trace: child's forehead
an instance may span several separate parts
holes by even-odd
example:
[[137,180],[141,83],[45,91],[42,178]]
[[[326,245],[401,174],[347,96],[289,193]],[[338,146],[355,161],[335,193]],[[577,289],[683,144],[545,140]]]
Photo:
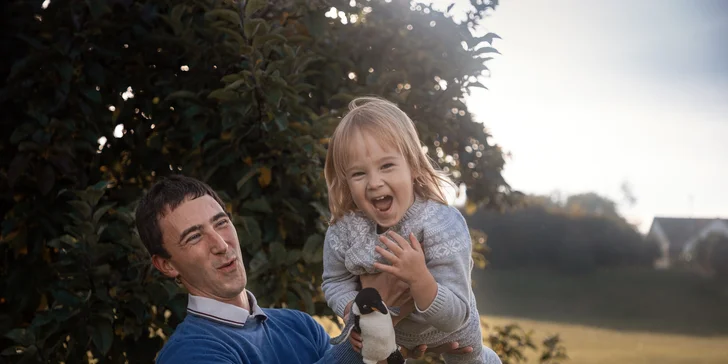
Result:
[[354,133],[345,147],[348,150],[346,154],[350,159],[365,156],[370,156],[374,154],[396,154],[400,155],[401,153],[396,143],[396,138],[366,131],[361,131],[363,132]]

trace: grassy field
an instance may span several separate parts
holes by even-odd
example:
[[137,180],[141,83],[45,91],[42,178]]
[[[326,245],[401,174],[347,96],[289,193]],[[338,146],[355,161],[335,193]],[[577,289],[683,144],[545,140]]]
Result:
[[[648,270],[606,271],[586,275],[570,276],[540,271],[504,271],[486,270],[473,273],[481,316],[490,327],[515,323],[532,332],[536,343],[548,335],[559,333],[570,357],[569,363],[589,364],[596,363],[728,363],[728,291],[726,287],[693,275],[676,272],[660,272]],[[340,332],[336,325],[324,319],[320,321],[333,336]],[[537,352],[531,352],[529,363],[537,363]]]
[[511,271],[477,270],[473,274],[480,313],[487,316],[504,317],[514,317],[542,321],[581,325],[623,331],[655,332],[695,336],[728,336],[728,287],[719,285],[712,281],[687,273],[646,270],[604,271],[586,275],[571,276],[541,271]]
[[728,289],[714,282],[688,273],[644,270],[603,271],[585,275],[571,276],[541,271],[510,271],[483,270],[473,272],[480,313],[489,325],[503,325],[509,323],[519,323],[522,327],[533,331],[536,338],[542,338],[549,334],[559,333],[562,338],[573,363],[728,363]]
[[[568,362],[582,364],[615,363],[646,364],[650,363],[671,364],[686,363],[723,364],[728,363],[728,337],[700,337],[684,335],[605,329],[588,326],[539,321],[518,318],[482,316],[489,325],[504,325],[510,323],[518,323],[521,327],[533,331],[534,337],[539,342],[548,334],[559,333],[570,358]],[[529,363],[537,363],[536,352],[529,352]]]

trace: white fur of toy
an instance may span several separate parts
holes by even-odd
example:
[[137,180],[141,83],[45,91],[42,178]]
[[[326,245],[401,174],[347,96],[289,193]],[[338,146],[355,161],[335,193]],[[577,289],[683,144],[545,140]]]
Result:
[[366,315],[361,315],[357,305],[353,303],[352,308],[353,313],[359,316],[359,326],[361,331],[362,341],[362,348],[361,352],[364,364],[375,364],[380,361],[388,358],[397,348],[394,329],[390,315],[376,311]]

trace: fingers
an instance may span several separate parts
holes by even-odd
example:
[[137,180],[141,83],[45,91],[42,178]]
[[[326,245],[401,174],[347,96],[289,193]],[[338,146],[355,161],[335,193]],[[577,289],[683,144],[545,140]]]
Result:
[[394,264],[399,261],[399,258],[395,255],[388,251],[378,246],[375,247],[376,252],[377,252],[381,255],[388,261],[393,264]]
[[461,348],[459,348],[448,351],[448,353],[453,354],[464,354],[469,353],[473,351],[473,348],[469,346]]
[[[383,236],[379,236],[379,240],[393,252],[397,256],[401,255],[403,251],[402,246],[404,246],[395,239],[394,241],[389,238],[388,236],[382,235]],[[389,232],[389,235],[395,234],[396,236],[396,233]],[[409,244],[405,244],[403,245],[408,245]]]
[[362,347],[362,343],[360,334],[355,331],[352,330],[349,337],[349,341],[352,346],[353,350],[359,353]]
[[410,233],[409,237],[411,244],[412,248],[416,251],[421,252],[422,250],[422,248],[419,242],[413,233]]
[[438,354],[448,353],[453,352],[453,351],[458,349],[460,343],[456,342],[449,342],[428,350],[430,352],[432,352]]
[[373,264],[374,268],[380,271],[389,273],[395,275],[397,275],[398,271],[398,269],[390,265],[383,264],[376,262],[374,263]]
[[395,241],[402,250],[402,251],[407,250],[411,250],[412,248],[409,242],[400,235],[397,233],[393,231],[388,231],[388,235]]
[[423,357],[427,349],[427,345],[424,345],[424,344],[417,347],[412,350],[408,350],[406,347],[402,347],[400,351],[405,358],[415,359],[419,359]]

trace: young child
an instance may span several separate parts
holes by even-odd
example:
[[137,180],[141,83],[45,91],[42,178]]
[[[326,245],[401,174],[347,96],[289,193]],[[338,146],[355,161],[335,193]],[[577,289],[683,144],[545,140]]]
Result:
[[359,275],[389,272],[408,284],[415,304],[415,310],[399,322],[395,328],[398,345],[411,350],[422,344],[432,347],[457,340],[460,347],[471,346],[473,351],[467,354],[443,354],[446,363],[485,363],[479,316],[471,286],[470,274],[473,266],[471,254],[471,239],[467,225],[459,211],[447,204],[441,187],[442,183],[451,183],[444,173],[435,168],[423,150],[413,123],[409,117],[393,103],[377,98],[360,98],[350,103],[348,114],[343,117],[330,140],[325,165],[325,175],[329,192],[329,204],[332,216],[324,245],[324,268],[322,289],[328,304],[339,317],[344,317],[360,287]]

